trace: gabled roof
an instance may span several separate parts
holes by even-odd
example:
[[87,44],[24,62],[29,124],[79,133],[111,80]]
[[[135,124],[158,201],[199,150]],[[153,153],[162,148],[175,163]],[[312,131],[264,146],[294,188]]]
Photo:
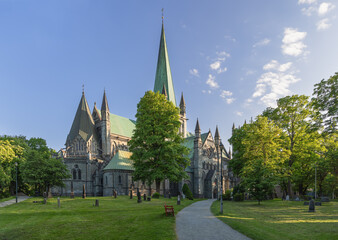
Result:
[[161,37],[160,42],[158,58],[156,74],[155,81],[154,90],[155,94],[157,92],[163,93],[163,87],[165,87],[165,90],[167,94],[167,100],[171,101],[176,107],[176,101],[173,84],[168,54],[165,36],[163,22],[162,24]]
[[133,164],[133,160],[130,159],[132,153],[130,152],[119,150],[114,156],[109,163],[104,169],[105,170],[129,170],[133,171],[134,169]]
[[208,136],[209,132],[201,134],[202,145],[204,145],[205,142]]
[[72,126],[70,131],[67,137],[67,142],[69,143],[73,141],[77,136],[81,136],[82,139],[87,142],[90,138],[90,137],[94,135],[95,139],[96,137],[95,124],[92,117],[83,91],[82,95]]
[[110,123],[111,133],[127,137],[131,138],[133,133],[133,131],[135,128],[135,121],[130,119],[113,114],[110,113]]
[[186,156],[190,159],[192,159],[193,155],[194,147],[194,138],[196,137],[192,136],[190,137],[188,137],[184,139],[183,146],[187,147],[189,150],[189,154]]

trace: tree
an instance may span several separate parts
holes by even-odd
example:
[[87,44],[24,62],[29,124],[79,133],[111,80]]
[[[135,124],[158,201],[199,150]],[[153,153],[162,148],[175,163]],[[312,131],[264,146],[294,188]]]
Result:
[[15,146],[12,141],[8,140],[0,140],[0,197],[8,195],[9,191],[10,191],[9,187],[12,180],[12,170],[15,169],[15,161],[17,161],[18,157],[22,151],[22,148],[19,146]]
[[274,121],[284,132],[283,139],[284,140],[283,144],[284,148],[290,151],[289,159],[286,163],[287,177],[287,193],[291,196],[293,196],[292,185],[292,179],[295,175],[295,171],[302,170],[297,165],[301,160],[308,161],[310,155],[320,151],[316,147],[320,147],[319,140],[319,136],[317,133],[318,129],[314,127],[315,117],[314,110],[308,100],[309,97],[302,95],[294,95],[292,96],[288,96],[277,100],[277,108],[274,109],[270,108],[263,112],[263,115]]
[[51,186],[65,186],[62,180],[70,177],[69,171],[66,166],[60,159],[52,158],[53,150],[48,148],[45,140],[40,138],[31,138],[28,142],[30,149],[26,154],[26,161],[22,167],[22,172],[24,180],[28,183],[34,186],[36,192],[37,191],[42,192],[46,190],[48,192]]
[[189,160],[186,156],[188,153],[188,149],[182,145],[184,139],[179,133],[179,128],[181,124],[179,120],[179,109],[174,106],[172,102],[166,100],[165,96],[161,94],[148,91],[141,99],[137,106],[136,123],[132,138],[128,144],[132,153],[131,157],[134,162],[134,166],[135,170],[133,174],[134,179],[150,182],[156,181],[156,191],[160,192],[160,182],[167,178],[175,183],[188,176],[184,170],[189,165]]
[[241,172],[247,161],[247,158],[244,157],[245,149],[245,147],[243,143],[243,140],[246,136],[248,124],[244,124],[242,127],[238,128],[233,128],[231,137],[228,141],[232,146],[233,150],[233,154],[232,159],[229,163],[229,167],[232,169],[233,173],[239,176]]
[[271,193],[274,185],[279,178],[282,171],[283,164],[289,155],[289,151],[283,148],[281,135],[283,134],[282,130],[266,117],[258,116],[256,121],[248,125],[246,136],[243,140],[243,144],[245,148],[244,157],[248,159],[240,175],[244,185],[246,186],[250,194],[254,196],[258,201],[258,203],[266,198],[268,193]]
[[327,80],[323,80],[319,83],[315,84],[312,101],[314,105],[314,107],[322,113],[321,119],[325,128],[325,132],[337,132],[338,110],[338,72],[333,76],[332,76]]

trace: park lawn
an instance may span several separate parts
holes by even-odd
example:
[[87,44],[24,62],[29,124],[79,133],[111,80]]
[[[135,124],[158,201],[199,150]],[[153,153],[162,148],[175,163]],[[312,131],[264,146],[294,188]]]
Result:
[[274,200],[262,201],[260,206],[256,201],[233,202],[225,201],[223,215],[219,215],[220,207],[220,202],[216,201],[212,204],[211,211],[221,220],[230,226],[234,229],[255,240],[280,240],[285,239],[289,240],[296,239],[338,239],[338,202],[336,201],[325,203],[321,206],[316,206],[315,212],[308,212],[308,206],[304,206],[302,202]]
[[9,200],[17,198],[14,196],[12,196],[10,197],[0,199],[0,202],[4,202]]
[[[42,198],[32,198],[20,203],[11,205],[0,209],[0,240],[21,239],[129,239],[176,239],[175,226],[175,218],[164,215],[164,204],[173,205],[175,210],[175,214],[180,210],[196,201],[186,200],[182,201],[180,206],[176,205],[176,198],[169,199],[161,197],[160,199],[153,199],[149,202],[144,200],[142,203],[137,203],[137,198],[130,199],[126,196],[119,196],[115,199],[111,197],[87,197],[86,199],[78,198],[73,199],[67,198],[61,198],[61,208],[57,208],[57,198],[49,199],[46,205],[39,203],[33,203],[34,200],[42,201]],[[93,207],[95,199],[99,199],[99,207]]]

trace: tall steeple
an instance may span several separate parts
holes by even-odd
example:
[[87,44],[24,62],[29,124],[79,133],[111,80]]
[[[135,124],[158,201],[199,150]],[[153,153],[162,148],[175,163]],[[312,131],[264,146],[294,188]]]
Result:
[[67,147],[74,141],[77,136],[80,136],[86,143],[90,138],[93,134],[95,138],[96,137],[95,126],[95,124],[91,114],[90,111],[88,104],[85,97],[84,91],[83,90],[81,99],[70,131],[67,137],[67,139],[66,143]]
[[171,101],[176,107],[176,101],[173,84],[168,54],[165,36],[163,23],[162,21],[162,26],[160,42],[158,58],[156,74],[155,79],[154,90],[155,94],[157,92],[163,93],[163,88],[165,88],[165,92],[167,93],[167,100]]

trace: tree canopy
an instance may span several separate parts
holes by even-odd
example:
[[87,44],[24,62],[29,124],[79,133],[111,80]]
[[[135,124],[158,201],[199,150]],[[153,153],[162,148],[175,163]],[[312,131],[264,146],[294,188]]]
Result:
[[140,180],[150,182],[156,181],[156,191],[159,192],[160,188],[160,182],[166,179],[176,182],[188,176],[184,170],[189,165],[189,160],[186,156],[189,150],[183,144],[184,139],[179,133],[179,129],[181,124],[179,120],[179,109],[171,102],[166,100],[163,94],[148,91],[141,99],[137,106],[136,123],[132,138],[128,143],[131,152],[135,170],[133,174],[135,180]]

